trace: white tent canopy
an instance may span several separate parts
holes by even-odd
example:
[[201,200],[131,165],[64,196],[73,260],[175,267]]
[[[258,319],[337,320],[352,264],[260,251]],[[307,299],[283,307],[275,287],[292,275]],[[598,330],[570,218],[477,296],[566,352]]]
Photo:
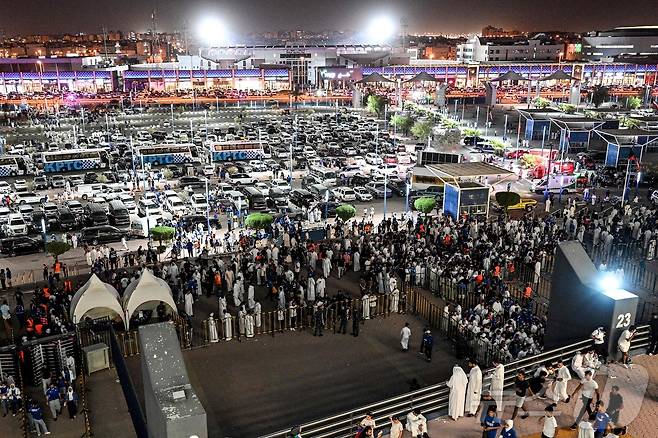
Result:
[[75,294],[72,300],[70,308],[70,314],[74,323],[78,323],[82,321],[85,316],[96,318],[118,315],[125,324],[126,323],[118,292],[113,286],[103,282],[94,274],[90,278]]
[[165,281],[156,277],[149,269],[144,269],[139,278],[132,281],[126,288],[123,298],[123,307],[125,311],[125,317],[124,321],[127,329],[133,315],[140,307],[147,303],[155,303],[152,308],[155,308],[161,301],[168,305],[176,314],[177,310],[170,287]]

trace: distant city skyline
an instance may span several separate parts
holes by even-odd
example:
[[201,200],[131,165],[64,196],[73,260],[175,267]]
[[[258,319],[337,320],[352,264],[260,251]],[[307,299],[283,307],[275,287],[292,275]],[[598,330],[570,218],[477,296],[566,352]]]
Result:
[[461,34],[478,32],[487,25],[524,31],[543,30],[582,31],[606,29],[621,26],[656,24],[655,15],[644,0],[626,0],[621,9],[617,3],[597,2],[593,0],[549,0],[540,7],[537,3],[520,0],[463,0],[459,1],[413,0],[335,0],[331,2],[304,0],[225,0],[220,3],[203,0],[110,0],[95,2],[84,0],[61,0],[57,2],[47,2],[43,0],[24,0],[11,4],[12,13],[0,15],[0,29],[7,35],[78,33],[99,33],[103,27],[114,30],[144,32],[152,27],[151,12],[157,10],[157,29],[166,33],[183,29],[186,23],[191,35],[195,33],[197,23],[205,16],[216,16],[226,24],[227,34],[236,40],[246,33],[297,29],[313,31],[330,30],[352,30],[357,33],[366,28],[370,19],[378,15],[387,15],[396,23],[405,18],[408,33],[424,33]]

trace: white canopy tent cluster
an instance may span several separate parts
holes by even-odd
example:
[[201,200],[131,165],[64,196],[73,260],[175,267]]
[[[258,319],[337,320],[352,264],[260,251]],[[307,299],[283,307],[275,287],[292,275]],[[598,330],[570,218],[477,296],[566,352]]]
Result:
[[150,270],[144,269],[139,278],[134,280],[128,285],[122,298],[113,286],[102,281],[94,274],[90,278],[76,293],[71,301],[70,314],[73,322],[77,324],[87,317],[94,319],[105,317],[114,318],[118,316],[122,321],[127,330],[129,327],[129,323],[134,314],[145,307],[155,309],[159,303],[163,302],[168,305],[173,313],[178,313],[169,285],[163,280],[154,276]]

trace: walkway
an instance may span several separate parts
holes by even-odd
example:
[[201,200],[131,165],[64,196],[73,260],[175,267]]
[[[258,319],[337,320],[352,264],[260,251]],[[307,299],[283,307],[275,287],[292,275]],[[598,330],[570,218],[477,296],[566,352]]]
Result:
[[[608,400],[611,387],[615,385],[619,386],[620,392],[624,398],[624,408],[620,417],[620,425],[628,425],[628,437],[648,437],[655,436],[658,429],[658,356],[651,357],[644,355],[634,357],[634,366],[629,371],[616,364],[610,367],[611,375],[604,375],[605,371],[596,377],[604,403]],[[480,436],[481,430],[477,421],[471,418],[464,418],[454,421],[446,417],[442,417],[429,423],[430,436],[442,436],[454,438],[470,438]],[[518,417],[515,422],[515,428],[520,437],[539,437],[541,430],[538,420],[543,414],[543,410],[549,401],[536,399],[526,404],[531,416],[527,419],[523,420]],[[573,422],[574,415],[580,407],[577,395],[567,404],[560,403],[557,416],[560,429],[559,438],[576,437],[577,433],[568,429]],[[502,416],[505,420],[511,416],[512,406],[507,406]],[[575,389],[576,382],[572,380],[569,386],[569,393]]]

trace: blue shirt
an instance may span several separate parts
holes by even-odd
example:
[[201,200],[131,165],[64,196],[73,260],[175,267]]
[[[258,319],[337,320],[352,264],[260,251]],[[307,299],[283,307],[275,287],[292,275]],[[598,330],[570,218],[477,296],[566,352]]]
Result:
[[43,418],[43,414],[41,408],[38,406],[33,406],[28,409],[28,411],[34,420],[42,420]]
[[[485,427],[497,427],[501,425],[501,420],[498,418],[494,416],[495,417],[486,416],[483,421]],[[494,430],[490,430],[486,431],[486,437],[489,438],[495,438],[499,430],[495,429]]]
[[517,438],[517,436],[515,431],[512,427],[512,429],[506,430],[507,429],[502,429],[502,431],[500,435],[500,438]]
[[596,415],[596,419],[594,424],[594,428],[596,432],[601,432],[605,431],[607,427],[609,422],[611,421],[609,415],[605,412],[597,412]]
[[57,400],[59,399],[59,391],[57,388],[53,388],[51,387],[46,391],[46,395],[48,399],[48,401]]

